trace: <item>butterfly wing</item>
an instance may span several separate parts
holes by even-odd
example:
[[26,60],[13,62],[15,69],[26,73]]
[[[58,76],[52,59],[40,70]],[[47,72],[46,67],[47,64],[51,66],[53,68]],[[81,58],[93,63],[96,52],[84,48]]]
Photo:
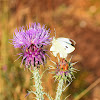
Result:
[[61,43],[59,46],[59,41],[56,40],[58,39],[53,38],[52,43],[52,47],[51,45],[50,51],[52,51],[54,56],[56,57],[58,53],[62,52],[61,53],[61,55],[63,50],[62,51],[61,48],[63,49],[63,46],[61,46]]
[[74,51],[76,49],[71,45],[72,43],[69,38],[56,38],[58,39],[53,38],[52,43],[52,47],[51,45],[50,51],[52,51],[54,56],[56,57],[59,52],[60,56],[60,57],[65,58],[67,57],[68,53],[70,53]]
[[67,38],[58,38],[57,41],[59,41],[61,45],[65,48],[67,53],[70,53],[74,51],[75,49],[75,47],[74,47],[76,43],[74,40]]

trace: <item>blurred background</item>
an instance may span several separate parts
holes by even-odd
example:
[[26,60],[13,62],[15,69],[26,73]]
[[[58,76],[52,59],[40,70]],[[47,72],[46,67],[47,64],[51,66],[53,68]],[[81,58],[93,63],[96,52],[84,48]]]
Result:
[[[35,82],[31,79],[32,75],[29,71],[25,70],[24,69],[24,64],[21,68],[20,66],[21,58],[19,60],[15,61],[18,57],[19,56],[15,56],[20,52],[19,49],[15,49],[10,43],[9,44],[10,40],[8,40],[13,38],[13,34],[15,29],[20,27],[21,26],[25,26],[32,22],[37,22],[41,23],[41,25],[45,24],[47,27],[51,29],[51,36],[54,36],[54,27],[56,31],[56,37],[63,37],[70,38],[76,41],[76,50],[70,55],[68,57],[69,59],[72,54],[74,56],[73,57],[72,62],[79,61],[74,67],[80,70],[75,76],[76,78],[68,88],[64,91],[62,95],[61,100],[65,100],[63,99],[70,94],[72,94],[66,99],[69,100],[100,100],[100,82],[96,81],[100,78],[100,28],[100,0],[0,0],[0,100],[35,100],[33,94],[28,95],[30,96],[25,97],[26,93],[27,95],[27,90],[34,89],[31,85]],[[52,97],[55,97],[56,90],[57,84],[52,77],[52,75],[47,71],[46,73],[45,71],[43,78],[42,78],[44,90],[45,91],[50,93]],[[40,73],[50,65],[52,65],[48,59],[46,67],[40,69]],[[50,57],[55,61],[54,57],[50,56]],[[82,96],[79,94],[83,93],[84,95]],[[89,85],[91,87],[88,89]],[[48,100],[47,98],[44,100]]]

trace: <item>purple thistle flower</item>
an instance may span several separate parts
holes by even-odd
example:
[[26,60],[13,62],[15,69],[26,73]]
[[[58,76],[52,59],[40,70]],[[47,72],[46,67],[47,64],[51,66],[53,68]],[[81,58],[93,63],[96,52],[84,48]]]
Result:
[[13,36],[12,42],[15,48],[20,48],[22,51],[23,52],[18,55],[23,56],[22,63],[25,62],[26,69],[27,68],[31,66],[36,66],[36,67],[41,64],[43,65],[45,61],[45,57],[46,53],[45,54],[44,46],[49,45],[51,41],[50,35],[50,31],[48,28],[48,31],[45,27],[45,26],[44,24],[41,28],[41,25],[38,23],[39,24],[33,23],[29,25],[29,28],[28,26],[26,30],[25,27],[21,27],[19,31],[17,30],[16,30],[14,35]]

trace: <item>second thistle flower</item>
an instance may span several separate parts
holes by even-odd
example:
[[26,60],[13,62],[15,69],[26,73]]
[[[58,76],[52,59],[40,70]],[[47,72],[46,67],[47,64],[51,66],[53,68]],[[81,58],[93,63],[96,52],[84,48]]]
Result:
[[73,77],[74,79],[75,77],[74,76],[74,72],[75,72],[78,70],[76,69],[72,66],[76,64],[76,61],[75,63],[71,63],[71,62],[64,59],[62,59],[57,63],[56,64],[56,65],[54,73],[55,75],[53,76],[57,79],[55,80],[59,80],[63,79],[66,83],[66,81],[71,82]]
[[45,27],[45,26],[44,24],[41,28],[41,25],[38,23],[39,24],[33,23],[29,25],[29,28],[28,26],[26,30],[24,27],[20,27],[22,28],[18,31],[19,30],[16,30],[12,40],[13,42],[14,47],[16,48],[20,48],[22,51],[23,52],[18,55],[23,56],[22,63],[25,62],[26,69],[27,68],[31,66],[36,66],[36,67],[41,64],[43,65],[45,61],[45,57],[46,53],[45,54],[44,46],[48,45],[49,43],[50,45],[51,40],[50,36],[50,32],[49,28],[48,31]]

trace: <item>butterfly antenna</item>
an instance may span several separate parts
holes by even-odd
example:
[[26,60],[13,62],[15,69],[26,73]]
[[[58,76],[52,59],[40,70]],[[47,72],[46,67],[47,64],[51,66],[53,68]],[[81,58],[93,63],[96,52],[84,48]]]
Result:
[[56,31],[54,27],[54,32],[56,38]]

